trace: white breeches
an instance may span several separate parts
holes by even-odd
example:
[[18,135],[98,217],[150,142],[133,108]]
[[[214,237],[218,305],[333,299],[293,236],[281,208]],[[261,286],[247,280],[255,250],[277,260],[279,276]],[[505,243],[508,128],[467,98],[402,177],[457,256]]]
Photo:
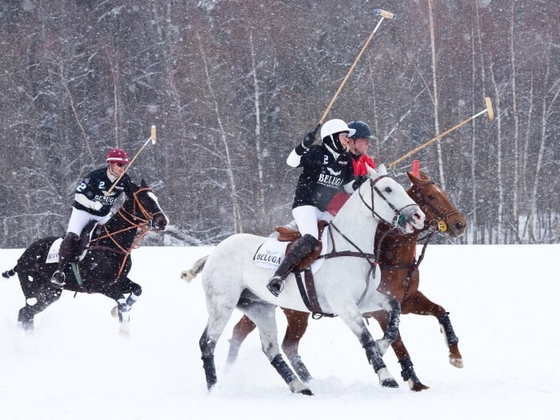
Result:
[[332,220],[333,216],[327,211],[322,212],[317,207],[309,205],[302,206],[292,209],[292,214],[295,220],[301,235],[310,234],[316,239],[318,239],[318,227],[317,225],[318,221],[323,220],[329,222]]

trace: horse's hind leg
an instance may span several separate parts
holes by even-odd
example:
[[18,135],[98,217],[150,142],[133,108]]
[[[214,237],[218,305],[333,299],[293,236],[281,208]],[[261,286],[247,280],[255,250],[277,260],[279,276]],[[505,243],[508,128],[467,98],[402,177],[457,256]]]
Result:
[[47,285],[37,276],[34,278],[23,273],[18,273],[20,284],[25,296],[25,306],[18,311],[18,322],[20,322],[24,330],[29,331],[33,330],[34,326],[34,320],[36,315],[43,311],[54,302],[58,300],[62,294],[62,289]]
[[307,330],[309,318],[309,313],[283,308],[282,309],[287,319],[287,326],[282,345],[282,349],[299,378],[304,382],[308,382],[313,379],[299,354],[299,342]]
[[275,316],[276,305],[259,302],[251,302],[248,304],[244,301],[238,308],[248,315],[258,328],[262,345],[262,349],[272,365],[284,380],[293,393],[301,393],[305,395],[313,395],[311,390],[300,380],[284,360],[280,352],[277,340],[277,326]]
[[241,344],[242,344],[245,339],[257,326],[244,314],[242,317],[234,327],[232,332],[232,336],[229,342],[230,343],[227,360],[227,365],[233,365],[237,360]]
[[217,383],[217,376],[214,358],[215,348],[219,339],[223,332],[235,308],[234,297],[233,293],[229,296],[222,293],[206,293],[206,299],[208,314],[208,323],[199,340],[199,345],[208,389],[210,392]]
[[416,294],[402,303],[403,307],[403,313],[412,313],[420,315],[431,315],[437,318],[440,325],[440,329],[444,336],[445,341],[449,351],[449,363],[455,367],[460,368],[464,367],[462,356],[459,350],[458,345],[459,340],[454,331],[449,318],[449,313],[441,306],[431,301],[418,290]]

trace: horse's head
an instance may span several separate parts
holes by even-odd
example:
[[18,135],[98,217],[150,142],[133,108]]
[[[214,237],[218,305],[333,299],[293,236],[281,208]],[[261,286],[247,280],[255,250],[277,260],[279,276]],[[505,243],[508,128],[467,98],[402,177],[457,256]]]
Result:
[[385,168],[382,164],[378,171],[368,167],[368,173],[369,179],[361,185],[358,191],[356,191],[373,216],[381,222],[398,229],[403,233],[412,233],[416,227],[417,230],[424,226],[425,216],[423,212],[415,201],[409,196],[401,185],[387,175]]
[[140,187],[131,182],[131,189],[128,193],[128,199],[133,203],[129,211],[131,215],[140,221],[147,224],[151,227],[160,230],[165,230],[166,226],[168,225],[169,221],[159,204],[157,197],[144,180],[142,179]]
[[453,237],[458,237],[465,233],[466,221],[450,200],[445,192],[438,187],[423,171],[419,171],[419,178],[408,172],[407,174],[413,185],[409,188],[408,193],[420,206],[426,215],[426,221],[432,227]]

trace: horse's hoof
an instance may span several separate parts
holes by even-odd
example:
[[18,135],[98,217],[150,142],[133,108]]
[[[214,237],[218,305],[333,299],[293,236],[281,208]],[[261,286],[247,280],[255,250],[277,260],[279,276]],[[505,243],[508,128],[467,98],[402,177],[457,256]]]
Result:
[[32,321],[23,321],[22,323],[21,321],[21,326],[25,332],[32,332],[34,329],[34,322]]
[[392,378],[386,378],[388,379],[383,379],[383,380],[379,382],[383,388],[398,388],[399,386],[399,384]]
[[313,396],[314,395],[312,391],[309,389],[305,389],[298,393],[309,396]]
[[409,381],[409,386],[412,391],[417,392],[418,392],[429,389],[429,387],[425,385],[420,382],[414,382],[410,380]]
[[111,311],[111,316],[115,318],[119,317],[118,316],[118,306],[114,306]]
[[130,336],[129,322],[122,322],[120,325],[119,331],[119,335],[124,338],[127,338],[127,340]]
[[304,384],[298,379],[295,379],[289,383],[289,387],[292,392],[293,393],[297,393],[305,395],[313,395],[312,391]]
[[450,357],[449,361],[451,365],[457,368],[463,368],[464,366],[463,361],[462,359],[454,358]]

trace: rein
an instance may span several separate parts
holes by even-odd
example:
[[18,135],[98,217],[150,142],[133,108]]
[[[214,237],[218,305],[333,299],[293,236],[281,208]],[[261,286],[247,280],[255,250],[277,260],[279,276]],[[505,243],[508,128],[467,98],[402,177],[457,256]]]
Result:
[[[389,225],[393,231],[402,220],[402,210],[409,207],[417,204],[411,204],[406,206],[401,209],[397,209],[375,185],[377,181],[387,176],[383,175],[373,180],[370,179],[371,197],[371,205],[366,202],[360,190],[358,190],[359,196],[362,202],[371,212],[374,219],[377,218],[382,223]],[[373,276],[375,268],[377,267],[380,253],[379,249],[374,253],[364,252],[346,235],[331,221],[330,226],[357,251],[337,251],[333,233],[330,228],[328,232],[332,245],[332,251],[324,255],[317,257],[327,259],[338,257],[356,257],[366,259],[370,266],[366,281],[366,287],[359,299],[358,303],[364,299],[368,292],[370,283],[369,279]],[[390,223],[375,211],[374,204],[374,191],[387,203],[390,208],[394,211],[395,215],[391,223]]]
[[[110,233],[107,226],[103,224],[104,234],[96,238],[91,240],[91,244],[107,238],[118,248],[116,249],[106,246],[96,245],[90,246],[90,249],[106,250],[114,252],[118,254],[123,254],[123,259],[116,278],[120,277],[124,269],[128,257],[131,253],[133,249],[137,248],[140,242],[152,227],[149,226],[153,216],[161,212],[150,214],[142,204],[138,198],[139,193],[150,190],[147,188],[141,188],[132,194],[133,198],[133,208],[132,212],[126,211],[122,205],[117,214],[130,226]],[[140,230],[136,232],[134,240],[131,246],[127,249],[120,244],[115,237],[117,235],[135,229]],[[136,214],[137,207],[141,216]]]
[[[436,184],[432,181],[421,186],[413,185],[410,191],[413,193],[415,201],[420,204],[423,210],[428,209],[436,216],[426,222],[425,227],[415,234],[417,242],[423,242],[422,250],[419,257],[412,264],[394,265],[385,264],[381,265],[381,269],[404,269],[408,270],[407,275],[403,287],[405,296],[408,294],[409,286],[413,273],[418,270],[420,265],[424,258],[428,245],[435,234],[439,232],[446,232],[449,217],[460,213],[456,208],[446,211],[441,211],[426,200],[421,193],[421,189],[426,186]],[[390,231],[386,231],[376,245],[379,251],[381,246],[383,240]],[[398,240],[391,249],[397,248],[400,244]],[[417,237],[424,232],[429,232],[424,236],[420,238]]]

